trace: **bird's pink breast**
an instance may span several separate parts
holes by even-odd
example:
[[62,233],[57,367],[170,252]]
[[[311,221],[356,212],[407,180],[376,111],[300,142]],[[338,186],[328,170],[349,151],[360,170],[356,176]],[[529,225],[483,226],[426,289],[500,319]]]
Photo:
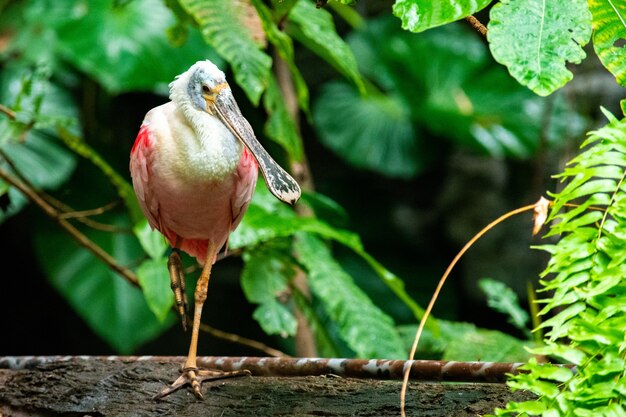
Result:
[[148,123],[142,126],[131,153],[131,172],[133,179],[133,184],[141,206],[152,227],[157,228],[170,242],[171,246],[177,246],[196,258],[202,263],[206,260],[208,240],[220,247],[224,245],[231,231],[236,228],[249,204],[257,180],[258,166],[250,152],[244,146],[238,162],[231,171],[214,178],[200,175],[195,178],[179,175],[168,163],[169,159],[164,157],[162,142],[179,139],[168,137],[161,131],[158,135],[151,131],[152,124]]

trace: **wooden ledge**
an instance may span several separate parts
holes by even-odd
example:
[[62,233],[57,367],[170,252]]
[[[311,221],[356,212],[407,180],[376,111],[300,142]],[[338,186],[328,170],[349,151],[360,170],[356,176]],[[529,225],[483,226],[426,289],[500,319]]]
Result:
[[[155,360],[139,360],[133,357],[110,360],[95,357],[77,358],[54,358],[48,360],[21,358],[0,358],[0,417],[45,416],[225,416],[398,416],[401,381],[329,376],[254,376],[208,382],[203,385],[204,401],[197,400],[189,389],[182,389],[161,400],[152,400],[153,396],[178,376],[179,364],[166,358]],[[512,393],[504,383],[441,383],[411,382],[407,394],[407,414],[414,416],[475,416],[490,413],[496,407],[504,407],[508,401],[519,401],[532,398],[530,394],[523,392]]]

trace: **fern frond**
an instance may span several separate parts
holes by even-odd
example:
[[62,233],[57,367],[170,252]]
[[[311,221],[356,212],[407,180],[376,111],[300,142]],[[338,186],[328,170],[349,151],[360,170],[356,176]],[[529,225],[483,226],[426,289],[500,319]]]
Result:
[[557,368],[553,365],[530,362],[525,367],[528,373],[513,377],[509,383],[514,389],[527,389],[538,395],[538,400],[510,404],[504,409],[495,410],[497,415],[516,415],[520,413],[549,416],[590,415],[626,415],[626,203],[626,120],[618,120],[606,112],[609,122],[606,126],[591,133],[582,146],[583,152],[570,162],[564,172],[557,176],[566,184],[562,191],[550,195],[555,199],[548,219],[551,223],[551,230],[546,236],[559,235],[559,243],[539,247],[552,255],[542,275],[542,292],[551,294],[540,301],[545,304],[540,313],[546,320],[538,327],[545,330],[546,345],[532,352],[552,358],[567,361],[577,366],[576,371]]

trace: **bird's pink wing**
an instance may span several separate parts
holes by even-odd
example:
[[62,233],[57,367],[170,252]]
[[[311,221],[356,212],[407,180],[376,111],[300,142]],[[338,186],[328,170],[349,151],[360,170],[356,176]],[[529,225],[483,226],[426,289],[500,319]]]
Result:
[[141,127],[132,149],[130,159],[130,170],[133,186],[140,205],[144,214],[148,220],[150,226],[163,232],[161,225],[159,213],[159,206],[152,189],[150,181],[151,175],[151,165],[153,148],[153,137],[148,125],[144,123]]
[[237,170],[238,179],[231,201],[232,216],[231,231],[235,230],[243,217],[253,195],[258,175],[258,165],[251,152],[244,146],[242,155]]

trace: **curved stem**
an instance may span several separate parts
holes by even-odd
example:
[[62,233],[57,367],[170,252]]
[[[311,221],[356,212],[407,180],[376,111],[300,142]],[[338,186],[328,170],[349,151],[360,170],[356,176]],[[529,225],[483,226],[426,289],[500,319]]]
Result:
[[[472,238],[465,245],[457,254],[447,268],[440,280],[432,297],[420,322],[410,353],[409,361],[413,360],[422,333],[426,322],[432,310],[442,288],[447,278],[460,259],[475,242],[486,233],[498,224],[515,215],[536,209],[536,204],[527,205],[506,213],[487,225]],[[400,399],[401,416],[406,417],[405,410],[406,391],[410,372],[410,366],[407,366],[404,376]]]

